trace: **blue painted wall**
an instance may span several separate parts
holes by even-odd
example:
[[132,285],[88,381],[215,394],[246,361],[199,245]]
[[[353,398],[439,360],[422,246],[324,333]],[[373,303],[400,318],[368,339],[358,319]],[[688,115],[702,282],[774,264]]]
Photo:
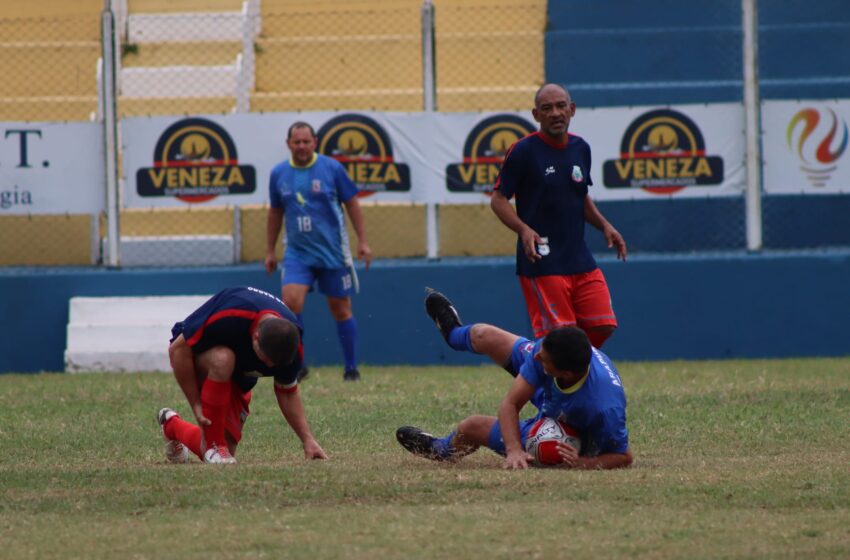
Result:
[[[616,360],[683,359],[752,357],[829,356],[850,355],[850,336],[846,321],[850,314],[850,250],[832,252],[752,255],[730,253],[696,257],[636,257],[623,264],[606,257],[599,259],[610,285],[621,328],[604,347]],[[369,271],[359,270],[363,292],[355,299],[355,313],[361,329],[360,361],[367,364],[480,364],[481,358],[450,351],[423,312],[422,301],[426,285],[440,289],[454,299],[464,320],[490,322],[517,333],[530,332],[512,261],[507,259],[377,262]],[[212,293],[229,285],[248,284],[276,292],[278,284],[256,265],[227,268],[156,270],[81,270],[65,269],[0,271],[0,372],[62,371],[69,298],[73,296],[168,295]],[[305,311],[307,357],[313,365],[342,363],[333,322],[322,297],[310,295]],[[163,332],[164,345],[170,333]]]
[[[547,80],[567,84],[579,106],[621,106],[742,101],[743,97],[742,62],[742,13],[740,0],[642,0],[560,0],[547,2],[548,25],[545,37],[545,72]],[[847,98],[850,92],[850,3],[845,0],[774,0],[758,2],[758,60],[762,99],[816,99]]]

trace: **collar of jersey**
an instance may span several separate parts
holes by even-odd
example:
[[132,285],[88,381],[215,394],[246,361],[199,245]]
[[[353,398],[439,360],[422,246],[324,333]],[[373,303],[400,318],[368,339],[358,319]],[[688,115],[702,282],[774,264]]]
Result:
[[546,144],[551,147],[558,149],[564,149],[569,145],[570,136],[567,132],[567,137],[563,143],[558,143],[551,139],[547,136],[541,131],[537,131],[536,135]]
[[578,391],[584,384],[589,374],[589,369],[588,372],[574,385],[566,389],[561,389],[556,380],[554,384],[556,390],[563,394],[572,394]]
[[306,169],[311,167],[317,162],[318,156],[314,151],[311,161],[307,165],[301,166],[297,165],[291,157],[289,162],[292,167],[296,169]]

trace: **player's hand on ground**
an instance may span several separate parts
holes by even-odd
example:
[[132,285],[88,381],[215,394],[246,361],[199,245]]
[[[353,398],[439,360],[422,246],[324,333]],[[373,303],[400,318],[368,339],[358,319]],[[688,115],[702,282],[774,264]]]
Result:
[[529,468],[529,462],[533,459],[530,455],[524,451],[513,452],[509,452],[506,456],[504,468],[510,470],[523,470]]
[[305,458],[310,459],[320,459],[324,460],[329,458],[327,455],[318,443],[318,442],[313,439],[311,439],[304,442],[304,450]]
[[358,258],[364,261],[366,270],[368,270],[372,260],[372,251],[368,244],[364,242],[358,242]]
[[198,426],[207,426],[211,425],[211,421],[204,416],[201,404],[199,403],[192,407]]
[[537,251],[537,245],[543,242],[537,232],[530,228],[525,228],[520,235],[524,251],[527,257],[532,262],[538,262],[542,257]]
[[274,273],[277,267],[277,257],[273,254],[267,254],[264,261],[264,265],[266,272],[270,275]]
[[557,442],[557,451],[563,462],[563,467],[568,468],[574,468],[578,466],[579,459],[579,455],[576,449],[568,444],[561,442]]
[[626,260],[627,250],[626,242],[620,233],[613,227],[610,226],[604,230],[604,235],[606,239],[608,248],[616,247],[618,258],[624,261]]

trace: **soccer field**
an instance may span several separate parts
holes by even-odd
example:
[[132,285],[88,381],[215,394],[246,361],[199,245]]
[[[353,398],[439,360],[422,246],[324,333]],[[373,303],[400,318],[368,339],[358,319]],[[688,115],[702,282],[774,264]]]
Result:
[[635,465],[630,470],[589,472],[555,470],[503,471],[500,458],[485,449],[453,466],[412,457],[394,441],[397,426],[413,423],[441,436],[469,413],[493,414],[511,379],[497,367],[437,368],[363,366],[364,382],[344,385],[337,368],[315,369],[301,388],[311,427],[332,460],[308,463],[274,402],[271,379],[259,381],[236,466],[166,465],[155,412],[164,405],[188,412],[176,383],[168,374],[0,375],[0,543],[0,558],[363,558],[606,558],[611,557],[850,558],[850,358],[830,359],[640,363],[619,364],[629,401],[628,415]]

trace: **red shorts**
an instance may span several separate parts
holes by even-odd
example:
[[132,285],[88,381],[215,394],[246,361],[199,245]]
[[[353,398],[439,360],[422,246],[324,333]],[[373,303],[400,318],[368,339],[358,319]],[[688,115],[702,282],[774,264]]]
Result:
[[519,277],[522,290],[533,329],[535,338],[541,338],[550,331],[559,327],[575,325],[583,329],[601,326],[617,326],[609,291],[602,270],[597,268],[591,272],[561,276]]
[[226,432],[230,435],[237,444],[242,438],[242,429],[250,413],[249,406],[251,399],[251,392],[242,393],[234,382],[231,386],[231,396],[230,405],[227,413],[225,427]]

